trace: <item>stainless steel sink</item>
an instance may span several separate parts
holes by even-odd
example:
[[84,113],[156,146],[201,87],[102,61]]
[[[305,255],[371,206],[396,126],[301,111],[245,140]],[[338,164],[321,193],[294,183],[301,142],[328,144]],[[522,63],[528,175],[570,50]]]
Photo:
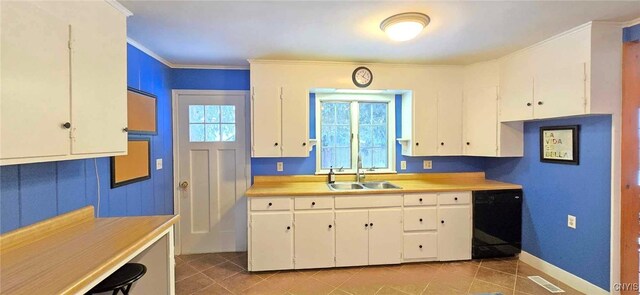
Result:
[[362,183],[363,186],[368,189],[374,189],[378,190],[385,189],[401,189],[401,187],[386,181],[378,181],[376,182],[366,182]]
[[352,182],[337,182],[335,183],[328,184],[328,185],[330,189],[335,191],[354,190],[358,190],[365,189],[364,186],[358,183]]
[[386,181],[377,181],[375,182],[366,182],[362,183],[352,182],[339,182],[328,184],[329,188],[334,191],[362,190],[364,189],[367,190],[371,189],[372,190],[397,189],[400,189],[401,187]]

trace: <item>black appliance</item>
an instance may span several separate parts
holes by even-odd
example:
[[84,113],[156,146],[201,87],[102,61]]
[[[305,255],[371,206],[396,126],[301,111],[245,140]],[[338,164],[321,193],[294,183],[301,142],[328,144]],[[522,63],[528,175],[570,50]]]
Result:
[[489,191],[473,191],[473,225],[472,258],[488,258],[513,256],[521,252],[522,214],[522,208],[523,194],[522,190],[493,190]]

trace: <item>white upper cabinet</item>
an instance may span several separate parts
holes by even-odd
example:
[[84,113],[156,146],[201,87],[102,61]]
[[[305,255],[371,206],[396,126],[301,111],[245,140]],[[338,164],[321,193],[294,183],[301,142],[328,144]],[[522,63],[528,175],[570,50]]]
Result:
[[281,157],[281,141],[282,123],[281,119],[282,105],[281,97],[282,87],[274,82],[271,75],[263,67],[252,65],[250,74],[252,86],[251,93],[251,113],[252,157]]
[[611,103],[613,98],[621,97],[621,64],[613,61],[621,60],[621,28],[614,24],[593,22],[584,25],[501,59],[500,64],[500,120],[504,122],[572,116],[580,115],[614,113],[617,104]]
[[437,155],[460,155],[462,152],[462,109],[463,95],[462,90],[457,84],[456,86],[448,89],[444,89],[438,92],[438,99],[437,104],[438,108],[437,133]]
[[103,1],[81,2],[4,2],[2,4],[2,60],[1,127],[0,165],[53,161],[120,155],[127,154],[126,116],[126,15],[108,3]]
[[421,155],[433,155],[437,153],[438,115],[437,100],[438,102],[438,92],[430,90],[424,90],[422,91],[408,92],[402,95],[402,136],[403,140],[402,153],[404,155],[416,156]]

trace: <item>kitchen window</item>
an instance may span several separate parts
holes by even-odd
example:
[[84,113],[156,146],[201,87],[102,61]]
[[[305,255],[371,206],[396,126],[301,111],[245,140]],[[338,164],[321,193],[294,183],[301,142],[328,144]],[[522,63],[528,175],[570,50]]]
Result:
[[365,173],[370,172],[395,172],[395,106],[394,95],[348,94],[316,94],[316,135],[317,139],[316,158],[316,173],[321,174],[327,173],[331,167],[337,173],[355,173],[359,155],[362,163],[362,169]]

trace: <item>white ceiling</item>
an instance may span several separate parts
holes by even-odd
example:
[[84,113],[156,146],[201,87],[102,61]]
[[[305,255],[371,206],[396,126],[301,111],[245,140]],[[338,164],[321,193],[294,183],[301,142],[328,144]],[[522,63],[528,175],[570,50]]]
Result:
[[[628,21],[640,17],[640,1],[562,2],[558,1],[440,2],[419,2],[307,1],[303,2],[261,1],[254,2],[236,1],[142,1],[118,0],[134,13],[128,24],[128,36],[173,64],[247,66],[247,59],[283,59],[432,64],[466,64],[499,57],[525,47],[592,20],[613,21]],[[379,28],[380,21],[391,15],[411,11],[426,13],[431,17],[431,24],[416,39],[401,43],[390,41]]]

